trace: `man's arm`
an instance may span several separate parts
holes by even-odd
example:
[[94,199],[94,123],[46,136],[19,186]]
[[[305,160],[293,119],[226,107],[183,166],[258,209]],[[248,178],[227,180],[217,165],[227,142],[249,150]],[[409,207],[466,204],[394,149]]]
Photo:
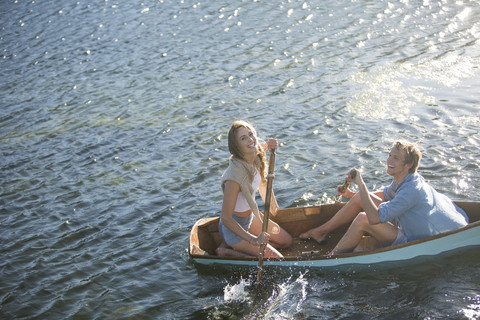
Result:
[[[379,216],[378,208],[371,198],[369,194],[368,188],[364,182],[360,172],[353,168],[349,173],[349,178],[353,182],[357,184],[362,202],[363,208],[368,218],[368,220],[371,225],[375,225],[381,223]],[[354,170],[356,171],[356,175],[354,174],[355,177],[352,180],[351,177]]]

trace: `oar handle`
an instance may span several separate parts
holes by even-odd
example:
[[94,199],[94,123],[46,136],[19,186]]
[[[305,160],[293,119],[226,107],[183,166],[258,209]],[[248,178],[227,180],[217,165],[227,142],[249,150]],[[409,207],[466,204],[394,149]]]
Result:
[[[266,232],[268,229],[268,225],[270,209],[272,193],[274,176],[275,158],[276,157],[275,148],[270,151],[269,167],[268,168],[267,183],[265,201],[265,207],[262,228],[262,232]],[[266,244],[262,244],[259,249],[259,257],[257,278],[257,282],[261,281],[261,277],[263,268],[263,258],[266,246]]]
[[[345,180],[344,184],[341,186],[340,191],[342,193],[350,186],[352,182]],[[357,171],[356,169],[352,169],[350,173],[351,178],[354,179],[356,177]]]
[[342,193],[350,187],[351,183],[352,182],[346,181],[345,181],[341,187],[340,186],[339,192]]
[[268,228],[268,220],[270,212],[272,191],[273,189],[273,181],[275,177],[274,172],[275,160],[276,154],[275,149],[272,149],[270,155],[268,173],[267,178],[266,197],[265,202],[264,219],[262,227],[262,232],[266,232]]
[[[340,186],[339,193],[343,193],[344,192],[349,188],[352,183],[352,182],[345,180],[345,181],[341,187]],[[357,171],[356,169],[352,169],[350,173],[351,178],[353,179],[356,177]],[[335,196],[330,197],[338,202],[341,196],[339,195]]]

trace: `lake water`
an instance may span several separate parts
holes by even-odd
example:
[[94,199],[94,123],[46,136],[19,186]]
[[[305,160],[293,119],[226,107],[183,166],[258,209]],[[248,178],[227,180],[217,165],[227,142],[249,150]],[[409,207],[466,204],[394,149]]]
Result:
[[313,1],[172,1],[166,0],[42,1],[4,0],[0,5],[0,232],[0,319],[476,319],[480,317],[480,279],[478,247],[428,261],[362,270],[266,269],[262,285],[255,285],[256,270],[197,267],[189,260],[187,250],[190,229],[197,219],[219,215],[222,198],[220,178],[227,165],[228,153],[226,135],[232,120],[246,119],[255,125],[261,137],[276,137],[282,142],[277,154],[275,192],[281,208],[326,203],[351,167],[361,168],[369,189],[376,189],[391,182],[385,172],[386,155],[393,141],[401,137],[420,143],[424,154],[419,170],[436,189],[457,200],[480,200],[479,170],[480,166],[480,2],[467,0]]

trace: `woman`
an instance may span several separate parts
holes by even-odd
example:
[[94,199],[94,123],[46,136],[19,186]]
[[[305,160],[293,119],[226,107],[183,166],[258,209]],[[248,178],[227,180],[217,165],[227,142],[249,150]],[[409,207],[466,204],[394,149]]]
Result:
[[[284,257],[277,249],[288,248],[292,243],[292,237],[274,222],[269,220],[267,232],[262,232],[263,216],[260,212],[255,201],[255,196],[257,188],[265,201],[266,189],[266,158],[264,147],[258,143],[255,128],[245,121],[236,121],[231,125],[228,135],[228,145],[231,156],[229,162],[229,166],[222,177],[222,187],[224,195],[219,227],[219,232],[224,242],[217,250],[217,255],[228,256],[259,256],[259,245],[266,244],[264,257]],[[277,139],[270,138],[265,145],[270,150],[278,148]],[[272,192],[270,209],[273,216],[278,209],[278,205]]]

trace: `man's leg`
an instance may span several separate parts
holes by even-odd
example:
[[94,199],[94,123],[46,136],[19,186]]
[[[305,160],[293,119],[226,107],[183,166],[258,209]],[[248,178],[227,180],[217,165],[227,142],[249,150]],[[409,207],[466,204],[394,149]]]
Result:
[[374,238],[379,242],[381,246],[387,246],[393,243],[397,237],[398,231],[397,227],[396,227],[390,223],[385,223],[373,225],[369,224],[367,215],[364,213],[359,213],[348,230],[333,250],[328,254],[331,256],[339,253],[352,252],[359,244],[365,232],[369,233]]
[[[359,213],[363,211],[363,206],[361,201],[360,194],[357,193],[354,197],[349,200],[331,219],[322,225],[315,228],[311,229],[304,233],[300,234],[299,238],[304,240],[309,239],[313,239],[320,243],[324,241],[329,233],[345,224],[352,222]],[[374,202],[378,206],[383,200],[371,193],[370,195]]]

